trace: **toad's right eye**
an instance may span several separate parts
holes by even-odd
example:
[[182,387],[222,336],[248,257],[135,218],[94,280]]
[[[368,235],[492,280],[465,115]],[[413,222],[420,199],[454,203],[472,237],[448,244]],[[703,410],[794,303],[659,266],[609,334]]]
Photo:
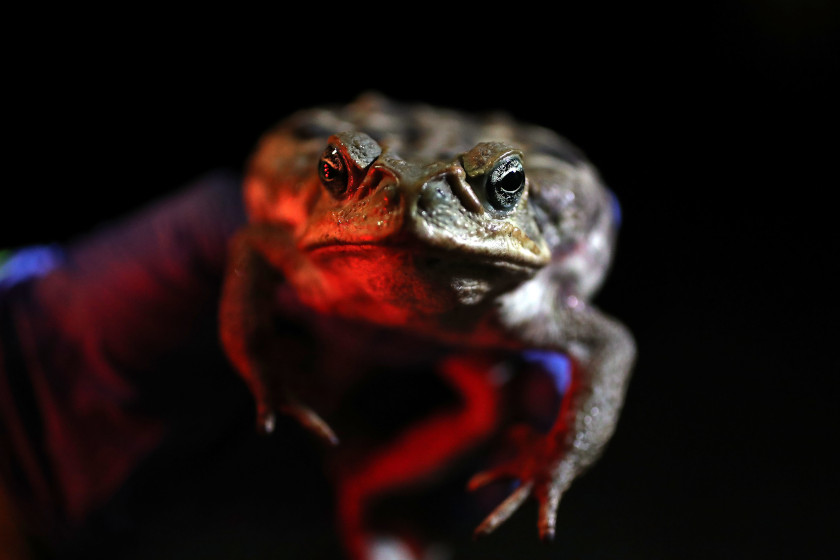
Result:
[[496,210],[508,212],[514,208],[520,199],[525,189],[525,174],[522,162],[518,157],[513,156],[504,159],[492,169],[487,179],[487,197],[491,204]]
[[349,170],[342,154],[338,148],[330,144],[322,154],[318,163],[318,171],[320,179],[325,188],[336,198],[342,197],[347,191],[349,180]]

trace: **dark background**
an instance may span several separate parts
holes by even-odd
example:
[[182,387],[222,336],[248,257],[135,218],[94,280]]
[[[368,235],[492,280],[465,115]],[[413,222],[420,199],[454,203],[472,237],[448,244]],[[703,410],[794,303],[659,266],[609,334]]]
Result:
[[[485,557],[630,558],[826,558],[837,555],[837,463],[831,459],[837,439],[837,355],[836,254],[837,126],[838,10],[832,2],[739,0],[695,6],[557,7],[550,14],[514,4],[482,13],[428,6],[372,8],[359,18],[359,6],[281,14],[256,14],[243,25],[221,14],[170,20],[170,14],[105,15],[105,25],[67,23],[58,13],[48,21],[31,16],[4,56],[6,174],[0,206],[0,246],[65,241],[134,210],[219,166],[238,170],[261,132],[297,108],[349,100],[369,88],[397,98],[472,110],[504,109],[519,118],[554,128],[585,150],[622,202],[624,223],[614,270],[597,303],[631,327],[641,352],[619,430],[604,459],[563,499],[556,545],[530,552],[534,508],[519,516],[492,541],[475,545]],[[200,534],[201,516],[188,531]]]

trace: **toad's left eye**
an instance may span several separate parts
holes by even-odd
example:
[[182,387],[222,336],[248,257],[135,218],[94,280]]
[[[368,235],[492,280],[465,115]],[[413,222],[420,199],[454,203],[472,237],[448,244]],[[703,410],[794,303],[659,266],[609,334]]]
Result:
[[509,157],[499,162],[490,172],[487,178],[486,189],[487,199],[494,208],[501,211],[507,211],[515,207],[524,192],[525,182],[525,173],[521,160],[517,157]]
[[322,184],[329,190],[331,194],[337,198],[343,196],[347,189],[349,180],[349,171],[340,151],[335,146],[329,145],[322,154],[318,164],[318,171]]

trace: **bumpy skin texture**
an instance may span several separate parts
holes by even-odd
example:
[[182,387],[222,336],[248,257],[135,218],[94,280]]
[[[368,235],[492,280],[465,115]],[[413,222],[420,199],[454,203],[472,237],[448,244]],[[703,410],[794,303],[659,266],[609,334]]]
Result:
[[558,501],[573,479],[597,458],[614,431],[635,354],[634,342],[627,329],[588,303],[608,269],[614,244],[617,207],[588,161],[566,141],[544,128],[517,123],[503,114],[478,117],[422,105],[401,105],[369,94],[344,107],[317,109],[297,113],[264,136],[251,162],[244,193],[250,224],[233,239],[220,315],[222,339],[227,353],[256,396],[260,428],[272,432],[277,412],[289,414],[331,444],[339,441],[331,426],[301,399],[310,371],[287,347],[320,342],[277,335],[276,316],[302,307],[324,317],[393,330],[454,349],[435,369],[464,396],[464,409],[449,417],[432,419],[348,478],[339,500],[346,541],[353,555],[364,558],[362,502],[373,494],[422,476],[436,464],[397,474],[386,468],[410,447],[448,429],[454,443],[432,459],[443,463],[490,431],[497,418],[476,402],[494,402],[485,363],[494,352],[535,349],[566,354],[575,361],[574,376],[552,427],[546,434],[519,427],[514,432],[519,452],[513,460],[473,477],[471,489],[507,476],[522,483],[477,529],[480,534],[494,530],[531,494],[540,502],[539,528],[542,538],[552,538]]

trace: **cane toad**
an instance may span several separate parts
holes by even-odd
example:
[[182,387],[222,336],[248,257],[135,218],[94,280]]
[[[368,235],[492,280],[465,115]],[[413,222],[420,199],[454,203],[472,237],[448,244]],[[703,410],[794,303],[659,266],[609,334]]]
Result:
[[[476,116],[417,104],[402,104],[369,94],[343,107],[313,109],[296,113],[264,136],[250,162],[243,190],[250,223],[233,239],[220,312],[221,334],[227,354],[256,397],[259,427],[271,433],[279,413],[288,414],[329,443],[338,444],[341,426],[334,427],[302,397],[314,362],[297,358],[296,345],[317,345],[326,356],[335,338],[367,355],[381,351],[348,327],[331,341],[310,326],[300,330],[306,341],[289,334],[303,308],[323,320],[368,325],[417,337],[420,356],[423,340],[434,340],[453,351],[433,368],[463,395],[463,409],[445,418],[432,418],[371,459],[339,491],[339,508],[348,547],[362,557],[363,501],[391,485],[408,482],[443,463],[486,432],[495,421],[489,359],[498,352],[540,351],[568,355],[574,363],[573,377],[551,428],[545,434],[534,429],[517,429],[518,456],[472,478],[471,489],[507,476],[521,483],[477,529],[487,534],[510,516],[529,495],[539,501],[539,535],[552,538],[559,500],[574,478],[595,461],[614,431],[635,353],[634,341],[626,328],[589,303],[611,263],[619,208],[595,171],[576,148],[545,128],[516,122],[505,115]],[[406,467],[399,456],[421,448],[423,460]],[[445,433],[447,445],[428,446],[428,442]],[[277,315],[294,317],[278,330]]]

